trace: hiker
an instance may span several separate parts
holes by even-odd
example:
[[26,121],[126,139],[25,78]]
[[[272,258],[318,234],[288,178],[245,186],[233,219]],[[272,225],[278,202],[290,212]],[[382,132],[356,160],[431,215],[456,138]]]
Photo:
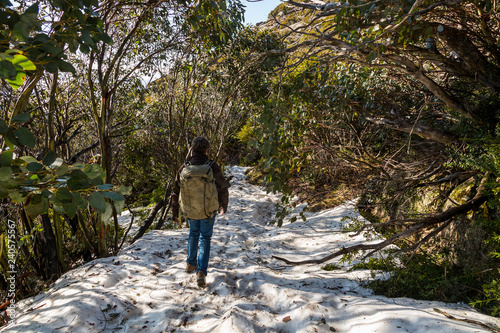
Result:
[[227,212],[228,200],[228,185],[220,168],[216,163],[208,159],[207,155],[211,144],[206,137],[198,136],[191,143],[191,157],[179,170],[176,177],[172,194],[171,203],[174,223],[179,223],[179,211],[188,221],[190,229],[188,243],[188,253],[186,273],[196,273],[198,287],[205,287],[209,259],[211,238],[216,215],[223,215]]

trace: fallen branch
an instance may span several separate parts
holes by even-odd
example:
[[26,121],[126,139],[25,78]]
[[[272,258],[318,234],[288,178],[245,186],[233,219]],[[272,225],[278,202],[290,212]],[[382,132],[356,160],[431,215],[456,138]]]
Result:
[[272,255],[272,258],[283,261],[288,264],[292,265],[315,264],[320,264],[342,255],[350,253],[359,251],[374,250],[378,251],[394,243],[399,240],[403,239],[412,235],[420,231],[426,224],[420,223],[411,228],[395,235],[379,243],[371,244],[360,244],[343,248],[323,258],[319,259],[312,259],[300,261],[292,261],[285,258],[280,257]]
[[[292,265],[315,264],[320,264],[342,255],[359,251],[363,251],[372,250],[372,253],[379,251],[388,246],[408,237],[418,233],[428,228],[447,221],[456,216],[478,208],[487,201],[488,196],[482,194],[485,188],[486,181],[489,176],[485,176],[481,182],[475,197],[462,205],[453,207],[440,214],[431,216],[418,220],[412,220],[415,224],[408,229],[398,233],[387,239],[381,242],[372,244],[360,244],[343,248],[323,258],[317,259],[311,259],[300,261],[294,261],[281,257],[272,255],[272,258],[283,261],[288,264]],[[390,225],[395,223],[395,221],[390,221],[391,223],[366,224],[353,235],[358,235],[364,230],[370,227],[378,227]],[[437,234],[443,229],[439,226]],[[431,237],[425,237],[426,241]]]
[[433,308],[434,311],[438,313],[442,314],[448,318],[453,320],[465,322],[476,325],[480,326],[486,329],[496,333],[500,333],[500,329],[496,328],[475,320],[457,318],[437,308]]
[[131,242],[131,244],[132,244],[144,235],[147,229],[150,227],[154,220],[157,214],[160,210],[165,204],[165,203],[164,199],[160,199],[162,200],[158,201],[148,217],[144,222],[144,223],[133,238]]

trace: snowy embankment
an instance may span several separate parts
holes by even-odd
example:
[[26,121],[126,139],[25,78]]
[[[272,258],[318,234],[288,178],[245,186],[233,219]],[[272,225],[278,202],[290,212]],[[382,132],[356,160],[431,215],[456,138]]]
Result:
[[118,256],[95,260],[65,274],[46,292],[19,304],[18,309],[19,314],[3,332],[258,332],[488,332],[485,328],[473,323],[450,319],[433,310],[437,308],[456,318],[479,322],[492,326],[499,325],[498,319],[481,314],[465,305],[423,301],[402,298],[394,299],[373,295],[372,291],[361,287],[358,281],[369,277],[368,271],[348,271],[349,267],[334,260],[339,269],[332,271],[321,270],[320,265],[288,266],[270,257],[276,255],[296,260],[305,259],[312,255],[321,257],[340,247],[363,241],[362,236],[352,238],[341,232],[341,219],[346,215],[357,216],[351,204],[309,215],[307,221],[286,224],[281,228],[268,225],[277,197],[245,182],[244,168],[235,167],[230,170],[234,176],[230,190],[229,213],[216,219],[207,288],[199,290],[193,276],[184,272],[188,229],[153,231],[131,246],[122,250]]

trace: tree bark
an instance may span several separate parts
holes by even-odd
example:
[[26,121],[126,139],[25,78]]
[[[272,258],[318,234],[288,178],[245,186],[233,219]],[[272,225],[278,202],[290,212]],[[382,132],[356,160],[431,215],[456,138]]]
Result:
[[162,210],[160,217],[157,224],[155,228],[155,230],[159,230],[163,227],[166,216],[171,207],[171,203],[169,199],[169,195],[172,191],[172,178],[171,178],[168,183],[166,187],[164,197],[163,199],[164,203],[168,203],[168,205],[164,204]]
[[391,120],[379,117],[366,116],[366,119],[371,122],[376,124],[385,126],[389,128],[411,134],[415,134],[423,138],[448,145],[454,144],[459,142],[457,137],[451,134],[444,131],[438,130],[422,124],[417,123],[413,124],[405,121],[395,120]]
[[38,234],[40,235],[41,249],[41,260],[45,274],[45,278],[49,281],[53,281],[57,279],[61,274],[61,268],[58,260],[56,238],[52,228],[51,222],[48,214],[42,214],[41,217],[42,231]]
[[133,243],[143,236],[147,229],[150,227],[154,220],[158,212],[165,204],[165,203],[164,199],[159,200],[148,217],[144,222],[144,223],[140,228],[139,230],[133,238],[131,242],[132,243]]

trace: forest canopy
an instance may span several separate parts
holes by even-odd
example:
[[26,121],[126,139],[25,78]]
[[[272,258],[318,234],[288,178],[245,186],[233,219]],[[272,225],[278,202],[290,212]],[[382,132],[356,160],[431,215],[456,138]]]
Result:
[[[270,13],[268,21],[257,26],[244,25],[244,6],[240,0],[172,0],[150,1],[51,0],[29,1],[0,0],[0,111],[0,198],[1,202],[0,247],[0,285],[5,291],[8,277],[8,221],[15,221],[20,298],[34,294],[66,271],[91,259],[116,254],[127,240],[140,238],[148,229],[172,228],[169,203],[173,180],[188,153],[191,139],[204,134],[212,143],[211,156],[223,166],[236,163],[251,165],[269,190],[284,193],[275,218],[280,226],[296,204],[293,195],[310,203],[309,209],[321,209],[358,197],[358,208],[370,222],[346,221],[346,231],[360,233],[372,228],[386,237],[382,242],[335,250],[326,258],[289,263],[323,263],[337,256],[366,255],[395,244],[399,250],[388,255],[404,263],[401,269],[383,262],[409,285],[418,283],[404,272],[420,272],[413,276],[441,282],[439,288],[429,283],[420,289],[439,289],[438,299],[473,302],[496,314],[499,309],[498,264],[500,245],[498,208],[500,77],[500,4],[496,1],[352,0],[340,2],[287,0]],[[132,236],[117,221],[122,210],[149,206],[138,233]],[[405,285],[393,284],[392,291],[399,296],[419,296],[404,294]]]

